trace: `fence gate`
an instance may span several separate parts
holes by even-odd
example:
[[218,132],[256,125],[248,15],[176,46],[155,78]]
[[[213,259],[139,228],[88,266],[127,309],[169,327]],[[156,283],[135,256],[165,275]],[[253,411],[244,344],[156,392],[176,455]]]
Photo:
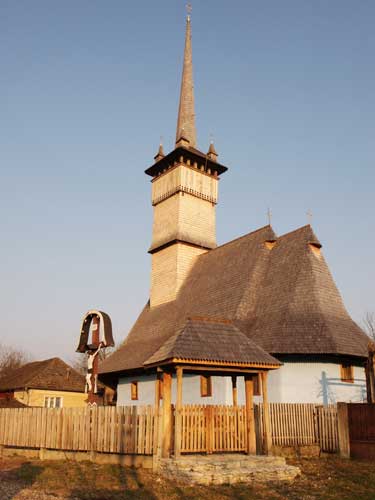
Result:
[[337,407],[334,405],[329,405],[327,406],[317,406],[315,411],[316,413],[316,437],[322,451],[327,452],[338,452],[338,435],[337,412]]
[[350,452],[351,457],[356,458],[363,458],[373,460],[375,459],[375,404],[355,403],[350,403],[348,406],[348,420],[349,430]]
[[231,406],[201,405],[183,405],[181,413],[182,428],[181,437],[181,453],[205,452],[207,453],[222,452],[242,452],[246,451],[246,411],[244,406],[235,407]]

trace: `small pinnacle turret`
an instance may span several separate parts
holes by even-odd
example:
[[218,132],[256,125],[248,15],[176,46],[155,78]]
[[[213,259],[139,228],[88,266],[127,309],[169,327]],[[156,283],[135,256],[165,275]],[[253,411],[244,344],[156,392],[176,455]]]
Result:
[[192,60],[191,27],[191,22],[189,14],[186,21],[186,31],[183,68],[178,116],[176,134],[176,146],[181,145],[188,146],[196,148],[196,133],[195,122],[194,99],[193,71]]
[[157,162],[163,158],[164,158],[165,154],[164,153],[163,144],[161,143],[160,142],[158,151],[154,158],[155,162]]
[[216,162],[218,157],[218,154],[215,149],[213,141],[211,141],[210,144],[209,149],[207,153],[208,158]]

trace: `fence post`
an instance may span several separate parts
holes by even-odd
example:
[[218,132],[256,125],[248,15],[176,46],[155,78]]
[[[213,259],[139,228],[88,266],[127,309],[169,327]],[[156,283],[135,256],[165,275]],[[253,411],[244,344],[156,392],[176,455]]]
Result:
[[97,420],[97,407],[87,407],[86,412],[87,410],[87,417],[89,429],[89,443],[88,445],[90,461],[95,462],[97,443],[97,426],[96,428]]
[[257,454],[262,454],[263,446],[263,436],[261,420],[261,416],[260,412],[262,411],[261,409],[261,405],[259,404],[255,404],[254,407],[254,417],[255,425]]
[[350,458],[350,444],[349,429],[348,408],[348,404],[339,402],[337,405],[338,430],[339,450],[340,456],[346,458]]

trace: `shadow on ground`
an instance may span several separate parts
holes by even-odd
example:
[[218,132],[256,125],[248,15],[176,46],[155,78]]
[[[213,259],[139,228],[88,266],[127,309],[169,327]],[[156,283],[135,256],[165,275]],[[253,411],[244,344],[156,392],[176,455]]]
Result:
[[26,488],[30,488],[37,480],[43,469],[43,467],[34,463],[18,459],[7,460],[5,459],[0,459],[0,500],[11,500]]
[[[69,500],[125,500],[139,499],[158,500],[161,496],[155,496],[152,485],[146,485],[142,477],[143,475],[136,469],[132,469],[113,466],[98,469],[95,465],[90,464],[94,471],[97,469],[98,475],[94,474],[93,481],[74,488],[70,490]],[[103,487],[101,484],[107,482],[107,479],[112,483],[107,487]],[[82,465],[83,473],[87,471],[86,466]],[[104,475],[108,474],[107,478]]]

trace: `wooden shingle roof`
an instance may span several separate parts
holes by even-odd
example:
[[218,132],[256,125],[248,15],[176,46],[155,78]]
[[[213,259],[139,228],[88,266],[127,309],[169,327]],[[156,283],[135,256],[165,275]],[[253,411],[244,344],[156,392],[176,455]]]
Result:
[[27,405],[26,405],[14,398],[0,398],[0,409],[5,408],[27,408]]
[[256,318],[248,318],[243,326],[252,339],[256,339],[268,352],[284,354],[333,354],[366,357],[368,338],[348,314],[323,255],[312,250],[309,244],[320,247],[320,243],[309,225],[280,237],[270,254],[270,259],[263,283],[258,292],[258,301]]
[[0,391],[7,391],[21,389],[42,389],[77,392],[84,392],[85,386],[85,377],[79,373],[59,358],[52,358],[47,360],[31,362],[13,371],[8,375],[4,377],[0,380]]
[[[366,357],[368,338],[348,314],[325,261],[323,254],[319,252],[320,243],[309,225],[277,238],[271,227],[267,226],[216,248],[198,257],[175,301],[151,308],[147,303],[123,344],[108,358],[103,362],[100,369],[102,373],[117,372],[141,368],[167,341],[183,328],[189,317],[198,316],[229,319],[244,334],[257,345],[270,354],[327,354]],[[266,245],[267,241],[275,241],[274,245]]]
[[186,324],[171,337],[149,358],[145,361],[144,365],[146,366],[175,359],[188,361],[196,361],[225,362],[229,364],[243,364],[250,365],[279,366],[280,362],[266,352],[243,334],[232,322],[225,320],[219,320],[211,318],[192,318],[187,320]]

